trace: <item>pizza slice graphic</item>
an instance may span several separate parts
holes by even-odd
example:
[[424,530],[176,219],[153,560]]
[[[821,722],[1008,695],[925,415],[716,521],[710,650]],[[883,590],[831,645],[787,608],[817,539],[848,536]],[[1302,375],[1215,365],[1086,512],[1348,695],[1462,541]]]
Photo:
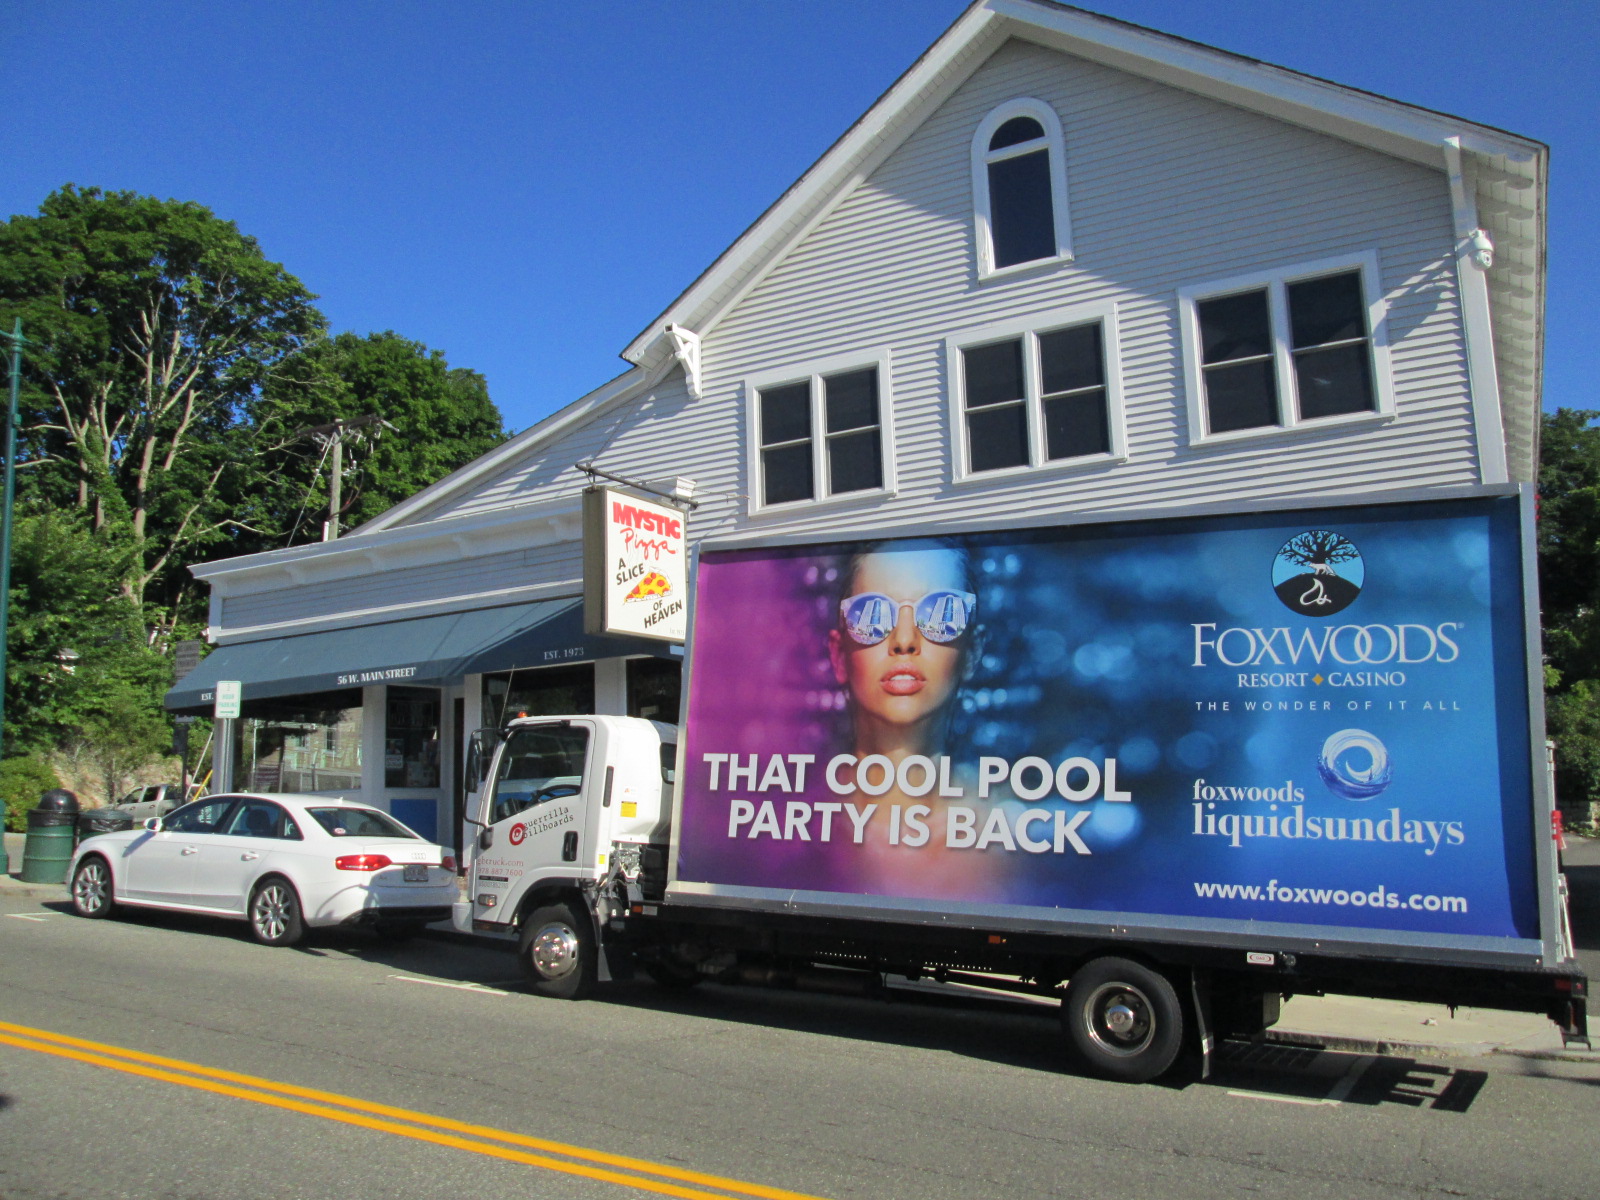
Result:
[[670,594],[672,585],[665,576],[658,572],[651,572],[641,579],[623,599],[624,603],[639,601]]

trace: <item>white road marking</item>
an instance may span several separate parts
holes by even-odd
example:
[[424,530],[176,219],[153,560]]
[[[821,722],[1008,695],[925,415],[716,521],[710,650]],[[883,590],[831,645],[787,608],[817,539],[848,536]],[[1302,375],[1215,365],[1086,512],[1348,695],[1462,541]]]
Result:
[[1366,1055],[1360,1057],[1345,1075],[1328,1094],[1328,1099],[1336,1103],[1342,1102],[1347,1097],[1364,1074],[1376,1060],[1376,1056]]
[[46,921],[48,917],[56,914],[17,914],[13,913],[4,915],[13,919],[18,919],[41,922]]
[[503,996],[511,993],[472,982],[453,982],[392,974],[388,978],[402,981],[469,991],[489,995]]
[[1326,1098],[1309,1098],[1295,1097],[1252,1091],[1230,1089],[1226,1094],[1230,1096],[1308,1106],[1337,1106],[1341,1101]]
[[1346,1073],[1338,1080],[1325,1097],[1317,1098],[1294,1097],[1246,1090],[1229,1090],[1227,1094],[1232,1096],[1308,1106],[1340,1106],[1366,1072],[1376,1060],[1376,1056],[1364,1055],[1357,1059]]

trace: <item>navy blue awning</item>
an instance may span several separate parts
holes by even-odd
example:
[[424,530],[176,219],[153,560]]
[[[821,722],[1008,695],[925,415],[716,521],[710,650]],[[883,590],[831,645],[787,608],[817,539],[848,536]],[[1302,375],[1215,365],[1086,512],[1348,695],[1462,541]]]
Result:
[[570,597],[401,620],[222,646],[211,653],[164,698],[166,707],[173,710],[211,708],[217,680],[241,680],[243,700],[300,695],[377,684],[440,684],[454,682],[466,674],[555,665],[630,654],[669,654],[666,643],[585,634],[582,599]]

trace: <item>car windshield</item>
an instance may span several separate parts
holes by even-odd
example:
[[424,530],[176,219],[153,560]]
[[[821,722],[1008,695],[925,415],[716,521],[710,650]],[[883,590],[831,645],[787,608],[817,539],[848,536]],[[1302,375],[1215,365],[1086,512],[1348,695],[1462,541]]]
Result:
[[328,834],[334,837],[364,837],[418,839],[417,835],[384,813],[372,809],[345,807],[317,807],[306,810]]

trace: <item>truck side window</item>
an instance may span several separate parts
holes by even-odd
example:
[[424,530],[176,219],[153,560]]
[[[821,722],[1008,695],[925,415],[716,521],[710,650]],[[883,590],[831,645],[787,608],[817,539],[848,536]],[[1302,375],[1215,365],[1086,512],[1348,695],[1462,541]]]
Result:
[[583,727],[552,725],[514,730],[505,744],[492,794],[491,825],[524,810],[556,799],[578,795],[582,792],[590,732]]

